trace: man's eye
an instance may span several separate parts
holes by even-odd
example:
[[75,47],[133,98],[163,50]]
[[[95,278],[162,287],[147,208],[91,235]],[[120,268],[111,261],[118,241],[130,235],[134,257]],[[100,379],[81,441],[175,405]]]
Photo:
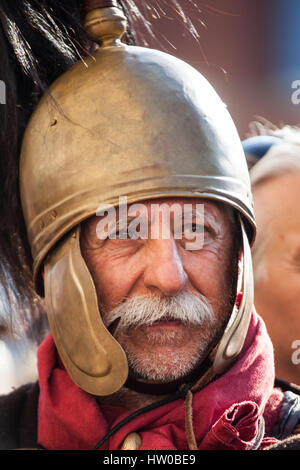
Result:
[[184,228],[184,232],[197,233],[203,233],[206,228],[206,227],[203,226],[203,224],[199,224],[193,223],[186,226]]
[[144,236],[142,232],[131,230],[129,226],[119,229],[115,230],[108,238],[124,240],[139,240],[147,237]]
[[113,232],[112,233],[109,237],[109,238],[116,239],[129,239],[130,237],[128,231],[128,227],[124,227],[119,229],[118,229]]
[[194,223],[184,226],[183,231],[183,236],[188,236],[197,235],[206,236],[210,234],[211,232],[210,228],[209,227],[202,224],[201,224]]
[[190,251],[199,251],[203,249],[208,248],[214,241],[216,235],[214,231],[211,227],[204,224],[191,223],[185,226],[183,235],[184,249]]

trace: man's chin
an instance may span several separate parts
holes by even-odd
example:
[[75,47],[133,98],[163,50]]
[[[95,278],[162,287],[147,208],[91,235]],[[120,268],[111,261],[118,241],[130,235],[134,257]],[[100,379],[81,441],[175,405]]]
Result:
[[157,343],[149,347],[149,345],[142,350],[134,345],[122,345],[125,351],[128,359],[131,377],[144,380],[165,383],[181,379],[193,371],[196,366],[205,358],[205,353],[206,349],[197,345],[187,343],[180,347],[174,346],[174,343],[166,345]]
[[181,358],[174,358],[169,356],[160,361],[153,361],[155,360],[146,361],[139,358],[130,358],[129,363],[130,378],[140,380],[144,382],[162,384],[178,381],[192,374],[194,370],[198,368],[198,365],[202,362],[202,358],[198,356],[186,361],[182,361]]
[[[164,384],[172,382],[177,381],[188,375],[193,369],[193,366],[186,367],[182,366],[173,366],[171,371],[169,367],[165,367],[161,364],[141,365],[137,367],[137,364],[133,365],[130,365],[129,369],[130,373],[130,378],[144,382],[151,383],[160,384]],[[170,371],[172,372],[170,375]]]
[[164,322],[157,322],[150,326],[143,325],[115,335],[115,337],[124,350],[127,356],[130,369],[131,375],[139,379],[164,383],[178,380],[186,376],[196,368],[204,359],[212,341],[213,333],[199,325],[192,324],[186,325],[179,321],[168,321],[166,326]]
[[173,354],[173,349],[177,350],[178,349],[188,347],[188,345],[191,341],[198,327],[188,326],[177,320],[172,321],[160,321],[156,322],[151,325],[144,325],[133,329],[124,334],[118,335],[115,337],[121,345],[123,343],[136,350],[140,349],[142,354],[146,351],[160,353],[168,353]]

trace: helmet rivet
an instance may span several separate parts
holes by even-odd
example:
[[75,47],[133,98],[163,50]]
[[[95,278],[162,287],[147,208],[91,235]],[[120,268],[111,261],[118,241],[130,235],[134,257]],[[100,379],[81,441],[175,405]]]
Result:
[[56,125],[57,123],[57,119],[55,118],[51,121],[50,126],[52,127]]

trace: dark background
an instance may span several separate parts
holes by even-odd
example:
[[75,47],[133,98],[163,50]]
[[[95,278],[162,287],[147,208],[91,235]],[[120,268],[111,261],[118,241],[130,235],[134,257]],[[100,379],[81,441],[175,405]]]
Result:
[[[197,1],[181,0],[177,3],[182,6],[197,30],[198,39],[189,31],[188,24],[182,19],[179,8],[174,7],[175,2],[156,2],[152,0],[151,4],[154,8],[150,17],[155,37],[154,39],[145,29],[141,27],[140,37],[147,41],[149,46],[168,52],[188,62],[199,70],[211,82],[226,104],[238,128],[241,138],[247,137],[249,132],[249,123],[259,116],[278,126],[285,124],[296,125],[300,124],[300,105],[293,104],[291,98],[293,91],[291,85],[294,80],[300,80],[300,0],[211,0]],[[146,18],[148,13],[145,2],[137,0]],[[157,8],[157,4],[162,5],[162,9]]]

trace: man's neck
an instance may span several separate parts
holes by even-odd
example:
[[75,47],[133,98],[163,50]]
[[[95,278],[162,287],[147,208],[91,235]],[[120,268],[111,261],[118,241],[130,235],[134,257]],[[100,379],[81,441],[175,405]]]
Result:
[[139,409],[156,402],[165,397],[167,395],[152,395],[138,392],[134,390],[130,389],[126,387],[122,387],[120,390],[113,394],[105,397],[98,397],[97,400],[100,405],[108,405],[112,406],[121,407],[128,411]]

